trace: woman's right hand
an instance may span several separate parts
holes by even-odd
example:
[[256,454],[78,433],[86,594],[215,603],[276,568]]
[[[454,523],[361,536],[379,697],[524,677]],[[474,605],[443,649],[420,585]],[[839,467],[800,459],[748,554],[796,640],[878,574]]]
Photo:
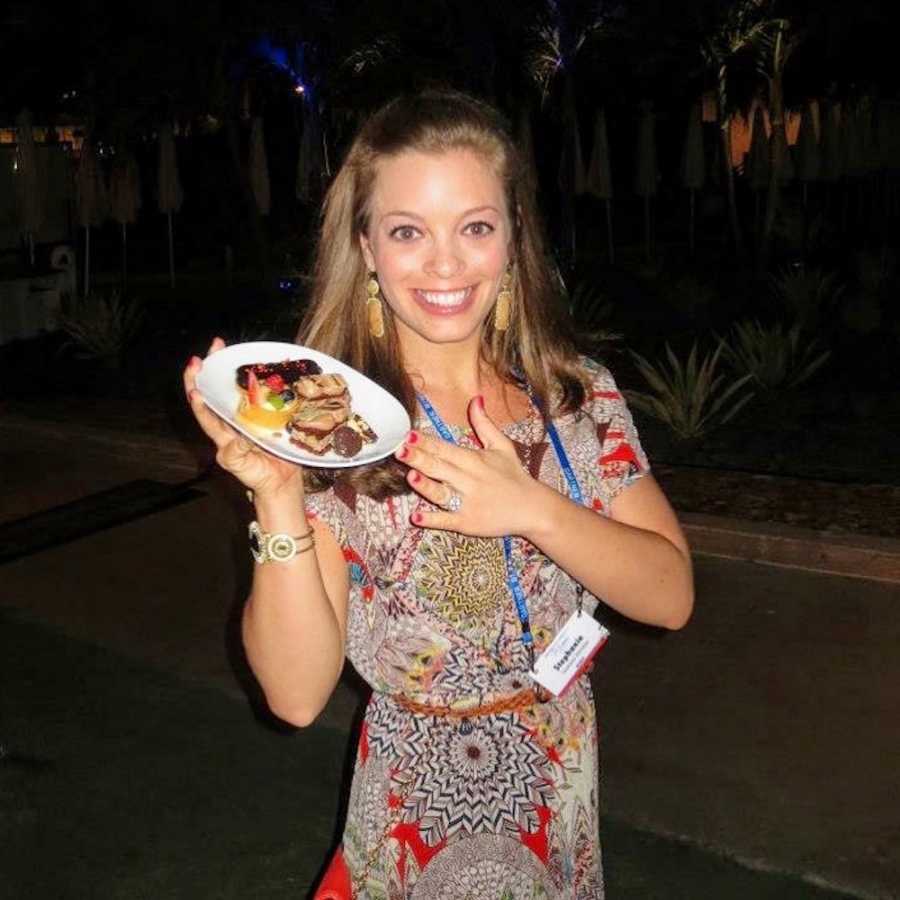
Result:
[[[300,466],[281,459],[267,452],[246,438],[220,418],[205,404],[196,388],[196,378],[202,367],[202,360],[193,356],[183,372],[185,392],[194,415],[203,431],[207,434],[217,447],[216,460],[221,467],[233,475],[255,494],[256,498],[273,498],[292,494],[302,505],[303,495],[303,471]],[[207,356],[225,347],[225,343],[221,338],[215,337],[208,351]]]

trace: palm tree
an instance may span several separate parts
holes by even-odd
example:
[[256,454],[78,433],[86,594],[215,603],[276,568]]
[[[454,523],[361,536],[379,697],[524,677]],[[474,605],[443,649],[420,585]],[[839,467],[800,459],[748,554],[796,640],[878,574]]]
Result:
[[689,244],[691,257],[695,255],[695,200],[696,192],[702,189],[705,181],[705,160],[702,131],[703,124],[702,109],[702,101],[697,101],[692,105],[688,120],[683,148],[681,164],[681,176],[682,184],[689,191],[690,213]]
[[716,89],[716,116],[724,168],[730,228],[735,249],[739,257],[744,257],[744,242],[736,207],[734,171],[732,163],[731,126],[734,112],[729,96],[729,78],[735,59],[754,44],[767,29],[769,20],[764,16],[770,0],[741,0],[730,7],[723,20],[701,47],[701,51],[708,67],[714,74]]
[[539,88],[544,103],[552,92],[560,97],[562,107],[561,116],[562,132],[561,136],[562,158],[560,176],[564,263],[568,266],[574,265],[576,245],[574,206],[575,194],[584,188],[584,172],[578,169],[581,152],[581,143],[575,99],[575,60],[590,40],[603,32],[607,19],[605,4],[600,0],[578,3],[574,0],[545,0],[542,10],[531,29],[533,48],[528,64],[529,73]]
[[799,34],[790,32],[791,24],[786,18],[764,20],[753,39],[758,53],[757,62],[759,71],[766,77],[768,89],[768,103],[771,133],[770,140],[770,166],[766,210],[759,256],[759,267],[763,270],[767,267],[775,221],[779,202],[779,181],[786,168],[787,144],[785,134],[783,91],[783,78],[784,70],[793,52],[802,40]]

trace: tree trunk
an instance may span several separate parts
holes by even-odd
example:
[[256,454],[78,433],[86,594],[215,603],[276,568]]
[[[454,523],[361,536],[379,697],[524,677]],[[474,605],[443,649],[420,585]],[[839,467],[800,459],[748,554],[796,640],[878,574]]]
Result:
[[127,226],[124,221],[122,224],[122,292],[123,300],[126,295],[127,287]]
[[168,213],[168,236],[169,256],[170,288],[174,290],[175,286],[174,259],[173,221],[173,214],[171,210]]
[[690,215],[689,238],[689,251],[692,259],[695,255],[695,189],[689,189]]
[[611,198],[606,198],[605,202],[606,210],[607,235],[608,241],[608,245],[609,261],[611,265],[615,263],[614,249],[613,226],[612,217]]
[[769,147],[769,161],[770,165],[766,207],[762,238],[758,261],[759,271],[765,271],[768,267],[771,251],[771,244],[780,196],[779,179],[783,167],[782,152],[782,142],[776,138],[776,129],[784,128],[784,114],[782,88],[780,72],[777,68],[769,81],[769,106],[771,133]]
[[90,261],[90,227],[88,224],[85,228],[85,261],[84,284],[84,297],[88,297],[89,285]]
[[649,196],[644,196],[644,232],[645,258],[648,264],[652,260],[651,244],[651,225],[650,216],[651,218],[650,205],[651,200]]
[[719,131],[723,161],[729,220],[732,239],[735,251],[739,259],[743,261],[745,253],[742,232],[737,212],[734,172],[731,161],[731,117],[723,117],[721,107],[718,111],[719,121]]

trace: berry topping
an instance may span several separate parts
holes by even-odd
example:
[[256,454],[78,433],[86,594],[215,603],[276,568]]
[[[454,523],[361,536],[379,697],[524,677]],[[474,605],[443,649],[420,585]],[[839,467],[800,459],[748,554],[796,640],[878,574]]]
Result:
[[266,386],[276,393],[280,393],[285,387],[284,381],[281,375],[276,373],[266,377],[265,382]]
[[251,405],[260,406],[263,401],[262,390],[258,380],[254,372],[249,370],[247,380],[247,386],[248,400]]

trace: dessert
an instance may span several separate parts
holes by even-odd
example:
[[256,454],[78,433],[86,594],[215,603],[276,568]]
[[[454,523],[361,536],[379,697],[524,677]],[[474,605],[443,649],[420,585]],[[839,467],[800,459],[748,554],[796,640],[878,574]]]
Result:
[[240,423],[255,433],[268,438],[286,432],[290,441],[302,449],[320,456],[331,450],[343,458],[351,458],[357,455],[365,444],[377,442],[377,435],[363,418],[352,411],[350,392],[343,375],[324,373],[314,361],[301,359],[274,363],[245,364],[237,369],[237,383],[241,398],[236,417]]
[[270,374],[263,382],[251,368],[246,374],[246,388],[239,388],[241,398],[236,415],[238,421],[253,432],[265,436],[285,428],[300,404],[299,398],[279,374]]

